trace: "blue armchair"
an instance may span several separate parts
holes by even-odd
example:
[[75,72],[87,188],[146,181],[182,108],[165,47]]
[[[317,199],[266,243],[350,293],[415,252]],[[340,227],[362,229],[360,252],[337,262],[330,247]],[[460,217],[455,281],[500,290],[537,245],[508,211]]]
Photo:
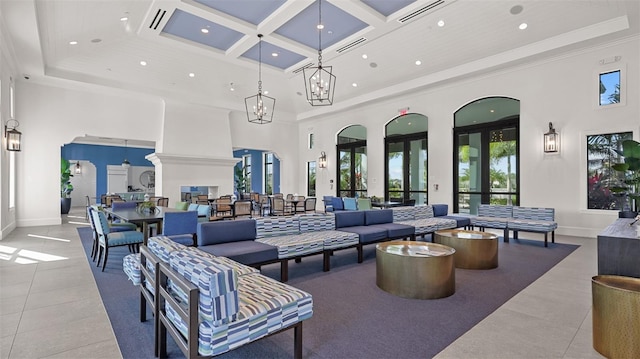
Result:
[[184,212],[165,212],[163,218],[163,231],[162,235],[166,236],[178,243],[188,246],[196,246],[196,236],[198,221],[198,212],[194,211],[186,211]]

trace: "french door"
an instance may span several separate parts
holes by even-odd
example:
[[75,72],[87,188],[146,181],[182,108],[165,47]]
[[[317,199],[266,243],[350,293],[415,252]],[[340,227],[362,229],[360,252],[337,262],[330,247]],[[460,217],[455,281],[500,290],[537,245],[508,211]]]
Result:
[[427,149],[427,132],[415,134],[389,137],[385,138],[385,154],[386,160],[385,183],[385,200],[404,202],[415,200],[415,204],[427,204],[428,172]]
[[454,129],[454,164],[454,212],[477,214],[477,208],[479,204],[519,205],[519,133],[518,118],[506,120],[497,121],[476,126],[459,127]]
[[367,166],[366,141],[359,141],[337,145],[338,161],[339,165],[337,169],[338,171],[336,178],[338,177],[337,196],[342,197],[367,197]]

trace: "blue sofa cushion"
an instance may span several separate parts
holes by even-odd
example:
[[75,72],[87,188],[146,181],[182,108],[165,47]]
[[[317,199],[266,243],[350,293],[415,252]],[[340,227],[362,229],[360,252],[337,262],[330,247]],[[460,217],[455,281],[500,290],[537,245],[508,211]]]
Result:
[[448,205],[446,204],[432,204],[434,215],[436,217],[442,216],[446,216],[448,213]]
[[358,234],[360,243],[363,244],[371,243],[383,240],[387,238],[387,229],[381,227],[375,226],[352,226],[339,228],[340,232],[341,231]]
[[384,223],[382,224],[377,224],[373,226],[376,227],[383,228],[387,230],[387,238],[404,238],[409,237],[415,234],[415,227],[410,225],[395,223]]
[[175,242],[181,244],[185,246],[193,246],[194,244],[194,240],[193,235],[183,234],[179,235],[172,235],[166,236]]
[[[276,261],[278,258],[278,251],[277,247],[251,240],[237,242],[225,243],[200,247],[198,249],[216,256],[222,256],[246,265],[253,265],[261,263]],[[242,221],[235,221],[238,222],[245,222],[244,220]]]
[[382,210],[371,210],[365,211],[365,225],[372,225],[386,223],[393,223],[393,211],[390,209],[384,209]]
[[211,217],[211,207],[207,205],[198,205],[197,210],[198,216],[207,218]]
[[344,210],[357,210],[357,202],[356,198],[347,197],[343,197],[342,200],[344,206]]
[[344,210],[344,205],[342,199],[343,198],[336,197],[332,197],[331,200],[331,206],[333,211],[337,211]]
[[197,228],[197,241],[198,247],[215,244],[242,241],[253,241],[256,237],[256,225],[255,220],[250,219],[248,220],[222,221],[212,222],[199,222]]
[[335,219],[336,229],[345,227],[360,226],[365,226],[365,211],[341,211],[339,212],[335,212]]

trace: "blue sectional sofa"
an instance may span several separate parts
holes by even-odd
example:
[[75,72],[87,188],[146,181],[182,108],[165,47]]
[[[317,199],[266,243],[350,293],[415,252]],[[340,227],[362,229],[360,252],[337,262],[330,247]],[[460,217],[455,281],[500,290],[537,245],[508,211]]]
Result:
[[363,246],[367,244],[379,242],[391,239],[408,238],[415,241],[415,230],[413,226],[405,224],[393,223],[393,212],[389,209],[383,210],[347,211],[335,212],[335,224],[337,230],[345,232],[353,233],[358,235],[358,242],[356,246],[358,253],[358,263],[362,263],[363,259]]
[[281,268],[281,281],[286,282],[288,278],[288,260],[293,259],[298,261],[303,257],[322,253],[324,256],[323,271],[330,271],[330,255],[333,250],[355,247],[359,241],[357,235],[335,230],[335,218],[333,214],[304,214],[299,216],[283,217],[266,217],[255,219],[199,223],[197,233],[197,245],[199,249],[217,256],[224,256],[244,264],[260,268],[261,265],[280,262]]

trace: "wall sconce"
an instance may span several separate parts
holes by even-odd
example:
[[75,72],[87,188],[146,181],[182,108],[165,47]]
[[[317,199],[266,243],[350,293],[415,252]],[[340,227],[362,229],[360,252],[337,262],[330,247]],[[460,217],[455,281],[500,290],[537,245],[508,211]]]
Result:
[[559,134],[555,130],[551,122],[549,122],[549,131],[544,134],[544,153],[554,153],[559,152]]
[[80,174],[82,173],[82,169],[79,161],[77,162],[76,163],[75,168],[74,170],[75,174]]
[[[9,151],[21,151],[21,133],[15,129],[19,126],[19,121],[12,119],[7,121],[4,127],[4,134],[6,141],[6,149]],[[12,120],[15,124],[12,128],[8,129],[9,124]]]
[[322,151],[318,160],[318,167],[321,168],[326,168],[327,166],[327,157],[325,152],[323,151]]

